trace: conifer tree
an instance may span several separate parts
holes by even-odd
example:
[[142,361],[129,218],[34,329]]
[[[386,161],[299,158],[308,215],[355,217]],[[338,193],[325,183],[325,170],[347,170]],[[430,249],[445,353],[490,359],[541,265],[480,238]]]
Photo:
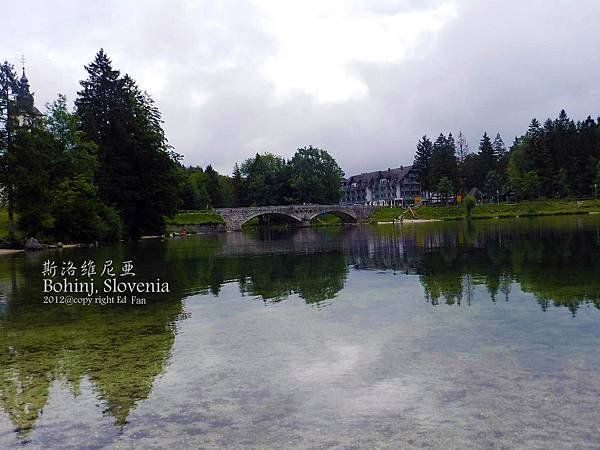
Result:
[[18,83],[16,74],[12,65],[6,61],[0,65],[0,122],[2,126],[0,133],[0,184],[2,187],[7,207],[8,221],[8,237],[10,241],[14,241],[15,222],[14,217],[15,208],[14,193],[14,184],[16,180],[14,163],[13,138],[16,122],[14,115],[11,110],[11,103],[13,102],[10,98],[9,93],[14,93],[18,91]]
[[76,111],[80,119],[81,128],[98,147],[99,162],[98,181],[100,196],[105,203],[116,208],[125,223],[127,234],[134,239],[145,233],[158,233],[164,229],[164,217],[175,213],[177,206],[177,192],[176,155],[169,146],[162,128],[161,115],[150,97],[141,91],[133,79],[127,75],[121,76],[119,71],[114,69],[110,60],[104,51],[100,50],[91,64],[85,67],[89,77],[82,81],[76,104]]
[[507,150],[504,142],[500,134],[501,133],[497,133],[496,137],[495,137],[492,145],[493,149],[493,153],[496,159],[499,160],[503,159],[505,157]]
[[244,183],[239,165],[235,163],[233,171],[232,182],[234,201],[234,206],[246,206],[245,190],[243,184]]
[[495,169],[496,164],[497,160],[497,156],[495,152],[494,147],[486,131],[480,141],[479,148],[479,152],[478,152],[481,169],[481,174],[485,177],[490,171]]
[[413,168],[417,174],[422,190],[427,192],[431,190],[430,177],[432,151],[433,149],[433,144],[425,134],[417,143],[416,151],[413,164]]
[[437,186],[439,182],[443,177],[447,177],[452,183],[456,183],[458,176],[457,168],[456,151],[454,140],[451,133],[446,137],[441,133],[433,144],[431,163],[431,169],[430,173],[432,186]]
[[595,169],[600,153],[600,126],[597,125],[595,120],[588,116],[586,120],[577,125],[578,141],[577,147],[579,150],[575,156],[576,158],[575,165],[578,176],[572,180],[573,184],[573,191],[579,195],[585,195],[590,192],[590,187],[593,185],[595,177]]

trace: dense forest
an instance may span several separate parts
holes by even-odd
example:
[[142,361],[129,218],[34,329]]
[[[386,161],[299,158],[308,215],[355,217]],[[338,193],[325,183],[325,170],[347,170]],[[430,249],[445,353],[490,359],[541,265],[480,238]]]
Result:
[[597,121],[589,117],[583,121],[574,122],[563,109],[555,120],[547,119],[543,125],[536,119],[532,120],[526,133],[516,138],[508,151],[500,133],[493,140],[485,132],[476,153],[471,152],[462,132],[455,139],[451,133],[447,137],[442,134],[433,142],[426,136],[418,141],[414,164],[424,191],[439,194],[443,197],[455,194],[466,194],[473,188],[479,189],[491,199],[511,197],[522,199],[565,197],[588,197],[597,195],[596,191],[600,184],[600,117]]

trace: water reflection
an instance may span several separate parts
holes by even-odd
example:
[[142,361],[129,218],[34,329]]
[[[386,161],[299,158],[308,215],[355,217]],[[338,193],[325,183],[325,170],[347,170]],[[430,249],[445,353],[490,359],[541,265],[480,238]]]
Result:
[[[210,292],[216,295],[225,283],[235,281],[243,294],[259,297],[267,303],[281,301],[296,293],[308,303],[320,303],[334,298],[343,288],[350,267],[356,270],[382,270],[402,274],[419,276],[426,299],[434,305],[471,303],[475,286],[483,286],[488,290],[490,301],[509,300],[512,284],[517,282],[522,290],[534,294],[542,309],[547,309],[550,304],[567,307],[574,315],[581,305],[589,303],[600,308],[600,263],[599,220],[595,217],[559,217],[555,218],[437,223],[415,225],[292,230],[278,233],[265,231],[252,234],[230,234],[213,237],[212,253],[200,259],[194,258],[204,269],[197,267],[188,272],[191,291]],[[166,254],[177,253],[172,259],[181,262],[181,254],[198,255],[205,251],[205,239],[188,239],[173,244]]]
[[45,254],[29,255],[0,259],[1,286],[3,293],[3,313],[0,318],[0,404],[19,434],[25,436],[40,415],[48,399],[51,386],[59,380],[65,383],[73,395],[77,396],[84,378],[93,385],[98,399],[102,401],[102,412],[113,417],[115,426],[123,426],[127,421],[127,416],[139,401],[148,398],[154,380],[163,370],[175,337],[175,323],[182,311],[181,298],[164,297],[141,308],[122,305],[118,307],[42,305],[40,266],[44,258],[53,257],[82,260],[89,256],[99,257],[103,254],[110,258],[123,253],[120,249],[104,250],[96,254],[87,251],[71,252],[67,251],[60,255]]
[[[97,249],[66,249],[61,252],[0,258],[0,406],[20,435],[25,439],[46,406],[51,388],[58,381],[64,383],[74,396],[78,396],[84,379],[90,382],[104,414],[111,416],[116,427],[123,427],[138,403],[150,396],[154,382],[167,366],[178,329],[178,320],[185,316],[181,300],[195,294],[219,296],[225,284],[236,283],[241,295],[272,304],[297,296],[309,305],[325,306],[343,291],[352,271],[383,271],[390,275],[418,277],[423,290],[423,298],[433,305],[452,305],[471,304],[476,289],[486,288],[489,301],[509,301],[514,285],[533,295],[543,311],[551,305],[568,308],[574,315],[584,303],[600,308],[600,219],[592,217],[566,217],[562,218],[444,223],[394,226],[305,229],[280,232],[264,231],[193,237],[177,240],[144,242],[134,246],[120,246]],[[172,287],[171,294],[152,297],[144,307],[110,306],[66,306],[41,304],[41,263],[48,257],[77,262],[92,258],[100,265],[105,260],[134,260],[139,278],[168,280]],[[390,287],[397,278],[391,276],[377,278],[377,283]],[[409,297],[403,301],[421,301]]]

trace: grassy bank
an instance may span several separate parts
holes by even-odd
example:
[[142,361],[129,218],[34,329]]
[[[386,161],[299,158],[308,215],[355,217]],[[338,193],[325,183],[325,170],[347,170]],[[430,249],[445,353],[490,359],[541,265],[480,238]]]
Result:
[[341,225],[343,221],[339,218],[331,214],[326,214],[318,216],[312,220],[311,225],[314,226],[330,226]]
[[181,226],[188,225],[216,225],[225,223],[222,217],[214,213],[210,212],[195,212],[191,213],[179,213],[172,218],[167,219],[167,225]]
[[[511,204],[506,203],[478,205],[474,208],[472,218],[477,219],[503,217],[519,217],[553,215],[582,214],[593,212],[600,212],[600,200],[587,200],[579,202],[564,200],[527,201]],[[417,219],[428,220],[457,220],[465,217],[465,209],[461,206],[435,206],[413,208]],[[382,222],[390,222],[403,214],[406,220],[414,217],[404,208],[379,208],[369,217],[369,222],[373,223]]]

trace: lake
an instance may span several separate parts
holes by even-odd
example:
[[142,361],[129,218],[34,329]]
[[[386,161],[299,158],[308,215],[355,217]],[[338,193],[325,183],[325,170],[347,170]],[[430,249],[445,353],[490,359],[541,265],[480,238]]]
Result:
[[[392,225],[335,227],[202,235],[97,248],[75,248],[0,257],[0,448],[430,448],[599,448],[600,432],[600,215]],[[118,267],[131,260],[134,281],[169,282],[169,292],[143,294],[141,304],[44,304],[42,269],[45,261],[54,261],[59,270],[70,261],[78,270],[91,259],[99,271],[109,259]]]

